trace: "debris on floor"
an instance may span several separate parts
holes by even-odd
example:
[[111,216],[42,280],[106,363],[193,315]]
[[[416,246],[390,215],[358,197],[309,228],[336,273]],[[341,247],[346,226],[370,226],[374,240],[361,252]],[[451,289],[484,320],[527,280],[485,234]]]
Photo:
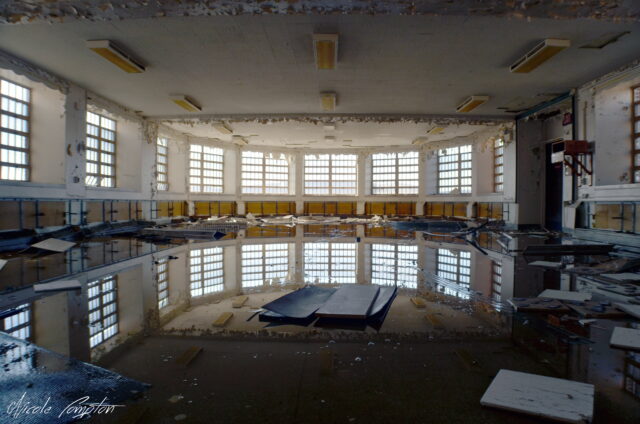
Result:
[[591,293],[587,293],[572,291],[547,289],[538,295],[538,297],[543,298],[547,298],[560,300],[571,301],[583,302],[591,299],[592,295]]
[[612,333],[610,340],[610,345],[613,347],[626,350],[631,350],[640,351],[640,330],[638,329],[621,327],[615,327]]

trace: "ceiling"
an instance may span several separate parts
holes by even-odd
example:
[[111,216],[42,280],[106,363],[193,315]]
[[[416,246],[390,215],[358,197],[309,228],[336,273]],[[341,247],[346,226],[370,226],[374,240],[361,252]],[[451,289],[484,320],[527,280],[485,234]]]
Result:
[[[497,17],[431,16],[245,16],[136,19],[108,22],[80,21],[58,24],[0,25],[0,48],[77,83],[126,107],[152,117],[184,115],[184,111],[168,100],[169,94],[188,94],[202,104],[204,114],[322,114],[319,98],[320,91],[335,91],[338,97],[337,114],[454,114],[457,105],[472,93],[492,96],[489,101],[474,111],[478,116],[508,116],[501,108],[520,100],[561,93],[636,59],[640,46],[640,23],[618,23],[585,19],[565,20],[535,19],[530,21]],[[568,38],[573,46],[529,74],[511,74],[507,67],[542,39],[547,37]],[[120,43],[149,65],[143,74],[126,74],[86,48],[87,39],[111,39]],[[338,70],[316,71],[310,37],[313,32],[335,32],[340,34]],[[582,45],[605,33],[632,31],[617,42],[602,49],[580,49]]]
[[495,135],[500,130],[498,125],[460,123],[442,126],[442,131],[436,134],[428,134],[429,130],[438,126],[430,123],[394,122],[343,122],[333,123],[328,126],[321,123],[290,121],[273,122],[266,124],[255,121],[244,122],[228,122],[228,126],[233,130],[233,134],[226,134],[215,128],[213,124],[165,122],[170,127],[183,133],[198,137],[216,138],[226,142],[233,142],[233,136],[241,137],[248,142],[249,146],[278,146],[292,148],[311,148],[316,149],[339,148],[351,148],[405,146],[417,139],[420,143],[450,140],[459,137],[468,137],[495,129]]

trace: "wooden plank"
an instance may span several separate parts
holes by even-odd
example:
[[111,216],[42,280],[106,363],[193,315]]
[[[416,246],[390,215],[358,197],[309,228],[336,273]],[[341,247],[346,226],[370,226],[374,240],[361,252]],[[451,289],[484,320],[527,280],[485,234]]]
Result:
[[587,293],[568,291],[547,289],[537,296],[543,298],[548,298],[567,301],[572,301],[583,302],[591,299],[592,296],[591,293]]
[[593,301],[588,301],[583,304],[579,305],[570,304],[566,305],[584,318],[621,318],[625,316],[626,312],[616,309],[614,306]]
[[512,411],[564,422],[575,423],[591,422],[593,417],[594,393],[594,385],[579,382],[501,369],[480,400],[481,405]]
[[379,287],[371,285],[351,285],[349,286],[341,286],[315,313],[320,317],[341,318],[364,319],[368,316],[370,310],[379,292]]
[[640,305],[635,305],[619,303],[615,303],[615,307],[636,318],[640,319]]
[[221,314],[220,314],[216,320],[211,324],[215,327],[222,327],[226,326],[226,325],[233,316],[233,312],[225,312]]
[[535,261],[528,263],[528,265],[554,269],[558,269],[562,268],[562,263],[560,262],[544,261]]
[[71,290],[80,289],[81,285],[79,281],[75,280],[61,280],[63,281],[58,281],[47,283],[38,284],[34,284],[33,288],[34,292],[56,291],[59,290]]
[[481,367],[478,361],[472,356],[470,352],[464,349],[459,349],[455,351],[455,352],[458,357],[469,370],[480,369]]
[[423,309],[426,308],[426,302],[421,298],[415,297],[413,297],[410,299],[414,306],[419,309]]
[[640,274],[636,273],[619,273],[615,274],[602,274],[599,276],[622,282],[639,282],[640,280]]
[[50,238],[34,244],[30,246],[41,249],[58,252],[63,252],[73,247],[76,243],[53,238]]
[[197,346],[192,346],[187,349],[176,359],[176,363],[185,367],[186,367],[201,353],[203,349]]
[[525,312],[545,312],[547,313],[560,312],[564,313],[569,312],[569,308],[557,300],[553,299],[543,298],[516,298],[508,299],[507,302],[511,304],[516,311]]
[[444,326],[440,319],[434,314],[433,313],[429,313],[425,315],[425,317],[435,328],[439,329],[444,328]]
[[615,327],[610,339],[610,345],[613,347],[622,349],[627,350],[640,350],[640,330],[631,328]]
[[238,296],[240,297],[236,297],[232,302],[232,307],[235,308],[240,308],[247,302],[248,298],[248,296]]
[[19,202],[15,201],[0,201],[0,215],[2,218],[0,221],[0,230],[15,230],[20,229],[20,206]]

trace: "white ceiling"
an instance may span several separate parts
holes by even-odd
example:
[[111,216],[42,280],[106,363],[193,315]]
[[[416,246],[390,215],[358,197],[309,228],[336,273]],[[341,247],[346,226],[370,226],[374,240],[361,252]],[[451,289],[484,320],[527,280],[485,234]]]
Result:
[[[432,135],[426,134],[435,124],[402,122],[388,123],[362,122],[348,122],[332,124],[335,129],[329,129],[323,125],[306,122],[276,122],[265,124],[254,121],[247,122],[231,122],[229,125],[234,134],[225,134],[219,131],[211,124],[201,123],[188,124],[184,123],[167,123],[170,127],[183,133],[198,137],[216,138],[222,141],[233,142],[232,136],[242,136],[252,146],[279,146],[293,148],[311,148],[315,149],[405,146],[417,139],[428,142],[449,140],[458,137],[467,137],[488,129],[488,125],[456,124],[445,126],[442,132]],[[500,126],[494,125],[496,134]],[[326,136],[335,138],[327,140]]]
[[[318,93],[329,89],[338,93],[337,114],[455,114],[455,106],[471,94],[490,94],[491,100],[473,112],[485,116],[506,116],[499,108],[544,94],[563,92],[636,59],[640,46],[640,24],[608,22],[584,19],[566,20],[535,19],[531,20],[473,16],[381,16],[336,15],[330,16],[229,16],[122,20],[110,22],[75,22],[56,24],[0,25],[0,48],[71,80],[127,107],[153,117],[179,115],[185,113],[167,99],[170,94],[186,93],[202,103],[204,114],[322,114]],[[89,39],[111,39],[121,43],[147,63],[148,71],[142,74],[126,74],[86,48],[84,42]],[[573,45],[530,74],[510,74],[507,66],[545,37],[569,38]],[[338,70],[333,71],[315,71],[311,43],[312,32],[334,32],[340,33]],[[577,48],[604,33],[631,31],[629,35],[601,50]]]

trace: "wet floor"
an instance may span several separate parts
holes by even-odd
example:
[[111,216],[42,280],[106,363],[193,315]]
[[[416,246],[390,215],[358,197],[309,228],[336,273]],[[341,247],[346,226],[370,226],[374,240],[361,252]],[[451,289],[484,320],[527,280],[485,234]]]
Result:
[[[594,302],[635,302],[640,294],[633,288],[597,276],[567,272],[573,268],[588,267],[605,259],[597,256],[530,258],[520,253],[526,245],[565,242],[542,236],[516,236],[507,241],[488,231],[479,235],[477,247],[450,236],[359,225],[316,225],[251,227],[214,242],[165,240],[161,243],[131,237],[91,240],[60,254],[4,253],[8,263],[0,272],[0,330],[57,353],[100,365],[133,379],[153,385],[142,398],[132,402],[118,415],[99,417],[99,422],[121,422],[124,414],[140,415],[138,422],[209,422],[214,415],[221,422],[390,422],[391,417],[404,417],[406,422],[500,422],[510,420],[533,422],[524,416],[481,407],[478,400],[499,369],[504,368],[587,382],[596,385],[595,422],[638,422],[640,418],[640,353],[608,347],[613,326],[638,327],[637,320],[620,314],[583,325],[579,312],[515,312],[512,304],[552,288],[590,293]],[[306,284],[328,287],[349,284],[372,284],[398,287],[398,293],[381,326],[358,328],[347,325],[275,325],[259,321],[259,307]],[[62,278],[80,280],[83,290],[35,294],[32,284]],[[562,263],[565,272],[528,264],[538,259]],[[185,367],[175,361],[191,347],[202,349]],[[224,313],[234,314],[221,328],[212,325]],[[239,296],[248,296],[241,308],[232,305]],[[172,403],[168,399],[176,395],[184,397]]]

